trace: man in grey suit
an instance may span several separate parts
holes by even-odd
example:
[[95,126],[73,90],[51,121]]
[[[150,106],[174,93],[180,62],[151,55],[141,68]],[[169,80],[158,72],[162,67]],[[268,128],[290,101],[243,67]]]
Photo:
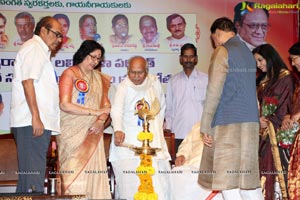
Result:
[[259,127],[258,110],[256,95],[256,63],[252,54],[245,44],[236,35],[236,30],[232,21],[225,17],[215,20],[211,27],[212,38],[216,47],[211,58],[209,73],[209,79],[204,108],[201,121],[201,132],[204,144],[203,154],[200,166],[198,183],[206,189],[222,191],[223,199],[254,199],[258,200],[263,199],[260,187],[259,175],[258,154]]

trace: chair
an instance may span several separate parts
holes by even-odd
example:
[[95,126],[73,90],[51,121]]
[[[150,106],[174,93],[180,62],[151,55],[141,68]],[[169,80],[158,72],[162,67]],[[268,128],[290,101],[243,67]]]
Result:
[[164,132],[164,138],[165,138],[169,153],[170,153],[172,159],[171,164],[174,164],[176,156],[175,145],[175,134],[170,132]]
[[16,173],[18,171],[17,154],[17,150],[13,135],[11,134],[3,134],[5,135],[0,135],[0,171],[5,173],[1,174],[0,181],[0,193],[3,192],[14,192],[17,184],[18,176]]

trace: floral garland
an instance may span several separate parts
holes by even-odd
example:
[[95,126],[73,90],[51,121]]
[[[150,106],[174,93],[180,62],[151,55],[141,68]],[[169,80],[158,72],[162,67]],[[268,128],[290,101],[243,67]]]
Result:
[[141,154],[140,157],[141,161],[139,166],[137,167],[136,172],[140,180],[140,185],[138,189],[138,191],[134,196],[134,200],[156,200],[158,199],[158,195],[154,192],[154,189],[151,176],[155,174],[155,170],[152,166],[152,157],[151,155]]
[[148,139],[151,143],[153,140],[153,134],[150,132],[145,132],[143,131],[139,133],[137,137],[139,139],[137,140],[143,141]]

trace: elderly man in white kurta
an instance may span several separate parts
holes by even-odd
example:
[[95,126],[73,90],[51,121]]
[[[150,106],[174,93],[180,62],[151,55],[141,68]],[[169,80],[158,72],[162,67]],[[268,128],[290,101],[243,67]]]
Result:
[[213,191],[205,189],[199,185],[197,180],[199,167],[202,155],[203,147],[204,146],[200,132],[200,122],[197,122],[192,128],[183,141],[180,145],[177,153],[175,163],[176,167],[172,168],[171,184],[172,182],[172,192],[175,200],[179,200],[188,199],[192,200],[195,199],[200,200],[204,200],[211,196],[213,200],[223,200],[222,194],[217,191]]
[[148,74],[148,69],[146,60],[142,57],[136,56],[130,59],[127,76],[118,86],[116,92],[114,100],[112,103],[111,115],[114,129],[114,135],[110,149],[110,158],[116,178],[116,198],[132,200],[140,185],[138,176],[134,173],[140,162],[139,156],[136,156],[134,152],[124,146],[129,144],[141,147],[142,143],[137,138],[138,133],[143,130],[142,124],[135,112],[136,103],[143,98],[151,105],[156,97],[160,103],[161,110],[154,120],[150,120],[150,130],[154,135],[153,141],[150,145],[161,149],[153,159],[152,164],[156,171],[154,176],[152,176],[154,190],[160,200],[165,200],[172,199],[170,189],[169,174],[171,170],[169,164],[170,156],[168,152],[167,147],[163,134],[163,122],[165,109],[166,107],[164,94],[160,83],[156,76]]

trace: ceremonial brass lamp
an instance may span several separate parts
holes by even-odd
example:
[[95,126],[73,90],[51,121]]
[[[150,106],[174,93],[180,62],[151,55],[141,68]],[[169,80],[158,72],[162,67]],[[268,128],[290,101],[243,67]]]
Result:
[[[143,121],[143,133],[144,133],[151,135],[153,134],[149,131],[149,120],[153,120],[160,110],[160,105],[156,97],[152,103],[151,108],[151,110],[149,104],[144,98],[136,103],[136,113],[134,114],[138,114],[139,118],[144,120]],[[130,146],[129,148],[134,151],[136,155],[144,154],[149,155],[153,155],[155,156],[157,151],[162,150],[159,148],[152,148],[150,145],[150,137],[146,139],[142,140],[142,146],[140,147]]]

